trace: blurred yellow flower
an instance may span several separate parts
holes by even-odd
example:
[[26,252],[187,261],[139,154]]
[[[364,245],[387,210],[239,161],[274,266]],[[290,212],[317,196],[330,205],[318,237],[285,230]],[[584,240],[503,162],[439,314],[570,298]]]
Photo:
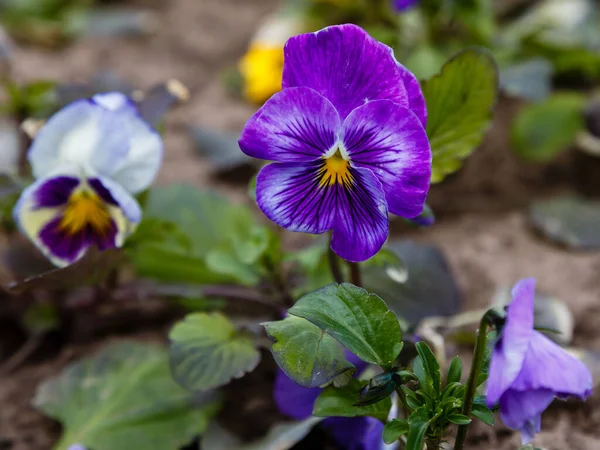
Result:
[[251,102],[259,104],[263,103],[274,94],[281,90],[283,64],[284,58],[283,46],[274,45],[266,43],[254,42],[250,46],[247,52],[240,61],[239,65],[239,69],[244,81],[244,95]]

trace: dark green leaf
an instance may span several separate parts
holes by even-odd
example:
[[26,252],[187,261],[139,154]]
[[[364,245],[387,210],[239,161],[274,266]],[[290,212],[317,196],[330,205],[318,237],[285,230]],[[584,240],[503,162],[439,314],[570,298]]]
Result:
[[456,382],[460,382],[462,374],[462,362],[461,357],[457,356],[453,358],[449,367],[447,379],[446,383],[449,385]]
[[584,129],[583,109],[585,105],[586,98],[583,94],[573,93],[557,93],[550,97],[542,103],[532,104],[525,107],[519,112],[512,126],[511,135],[515,150],[520,157],[532,161],[548,161],[552,159],[560,152],[573,143],[578,132]]
[[290,314],[307,319],[329,334],[364,361],[383,366],[391,366],[401,349],[401,332],[397,317],[387,307],[381,298],[351,284],[343,283],[339,285],[334,283],[304,296],[289,310]]
[[59,376],[41,384],[34,399],[34,405],[46,414],[60,421],[64,427],[61,439],[53,448],[57,450],[65,450],[70,446],[77,443],[96,450],[129,450],[136,448],[151,450],[176,450],[190,442],[194,437],[203,432],[219,407],[213,392],[200,395],[191,395],[173,381],[169,372],[167,353],[164,349],[153,345],[129,342],[123,342],[107,347],[95,356],[73,364],[63,371]]
[[422,450],[425,435],[430,423],[430,419],[425,408],[419,408],[418,410],[414,411],[408,419],[409,425],[409,431],[407,439],[406,450]]
[[172,373],[176,381],[186,388],[195,391],[205,391],[228,383],[234,378],[239,378],[255,368],[260,359],[260,353],[255,347],[251,338],[243,335],[236,330],[234,324],[223,315],[219,313],[206,314],[202,313],[191,313],[183,320],[175,325],[169,334],[170,342],[169,354]]
[[474,403],[472,410],[472,415],[480,420],[484,423],[488,425],[493,426],[495,422],[494,416],[487,406]]
[[425,342],[418,342],[416,345],[416,349],[421,359],[421,361],[426,376],[432,381],[432,385],[434,390],[434,394],[439,394],[441,389],[441,378],[439,365],[435,356],[429,347]]
[[339,343],[326,332],[310,322],[302,318],[290,316],[281,321],[269,322],[263,324],[267,333],[274,341],[271,351],[279,367],[293,380],[301,386],[310,387],[318,387],[331,381],[346,371],[355,371],[354,366],[346,360],[343,349]]
[[401,437],[405,435],[409,432],[409,423],[405,420],[393,419],[384,426],[383,432],[383,439],[385,443],[389,445],[396,441]]
[[456,414],[451,414],[447,416],[448,421],[455,424],[460,425],[466,425],[470,423],[471,419],[468,417],[464,415],[454,413]]
[[459,288],[444,254],[437,247],[427,244],[416,243],[410,240],[391,241],[386,247],[399,258],[401,264],[389,264],[379,267],[368,265],[364,267],[363,274],[365,289],[378,295],[384,299],[390,309],[399,317],[414,325],[424,318],[430,316],[450,316],[459,313],[462,309],[462,302]]
[[415,410],[423,406],[423,402],[418,398],[414,392],[407,387],[406,386],[402,386],[401,388],[404,393],[406,401],[407,406],[412,409]]
[[570,249],[585,250],[591,250],[600,248],[600,202],[587,200],[569,196],[561,196],[534,203],[530,209],[530,220],[535,229],[553,241]]
[[498,97],[498,71],[494,60],[488,51],[474,48],[460,52],[446,63],[439,74],[423,83],[423,90],[428,110],[427,133],[430,139],[433,157],[432,166],[432,182],[436,183],[441,181],[448,175],[458,170],[462,165],[462,161],[473,152],[480,143],[491,122],[493,108]]
[[360,381],[354,379],[351,383],[344,387],[340,388],[336,388],[332,386],[326,387],[316,400],[313,411],[314,415],[320,417],[328,417],[332,416],[345,417],[370,416],[378,419],[384,422],[387,420],[391,406],[391,398],[388,397],[377,403],[366,406],[356,406],[362,386]]

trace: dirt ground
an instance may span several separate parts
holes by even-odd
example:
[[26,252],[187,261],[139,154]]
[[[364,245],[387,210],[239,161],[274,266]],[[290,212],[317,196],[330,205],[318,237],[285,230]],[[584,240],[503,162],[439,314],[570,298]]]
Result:
[[[588,191],[591,183],[581,183],[582,163],[579,156],[567,155],[554,164],[543,166],[520,163],[510,152],[506,125],[519,106],[516,100],[502,99],[494,126],[485,142],[461,172],[431,191],[430,204],[438,214],[439,222],[429,230],[409,232],[410,237],[439,245],[446,253],[465,296],[465,308],[486,307],[497,288],[527,276],[537,277],[539,290],[567,301],[576,318],[575,343],[600,351],[600,332],[596,324],[600,319],[600,253],[575,253],[559,249],[536,237],[529,229],[524,212],[528,203],[533,199],[583,187]],[[68,81],[86,80],[100,70],[110,70],[142,89],[170,78],[180,79],[193,93],[190,101],[169,115],[166,124],[166,159],[159,176],[159,182],[183,181],[201,185],[216,184],[210,178],[207,163],[196,156],[187,132],[189,124],[200,124],[220,130],[238,132],[254,109],[228,93],[222,82],[221,72],[235,64],[260,20],[279,3],[275,0],[169,0],[157,8],[161,23],[154,36],[147,39],[100,39],[80,41],[57,53],[35,49],[18,49],[15,61],[15,76],[22,81],[44,78]],[[54,351],[56,358],[25,365],[9,376],[0,376],[0,450],[48,450],[59,433],[59,426],[34,411],[28,404],[39,381],[58,372],[67,363],[94,350],[104,341],[70,344]],[[600,397],[597,393],[586,405],[570,403],[553,407],[543,418],[543,430],[536,443],[549,450],[595,450],[600,448]],[[471,449],[510,450],[518,448],[519,436],[498,425],[492,430],[480,426],[471,433]],[[133,332],[133,337],[150,340],[165,335],[170,320],[153,317]],[[250,413],[256,417],[273,407],[268,400],[248,399]],[[219,185],[233,196],[242,190]],[[124,332],[107,330],[102,340]],[[0,324],[0,338],[11,331]],[[598,185],[592,175],[592,190]],[[262,427],[256,420],[250,426]]]

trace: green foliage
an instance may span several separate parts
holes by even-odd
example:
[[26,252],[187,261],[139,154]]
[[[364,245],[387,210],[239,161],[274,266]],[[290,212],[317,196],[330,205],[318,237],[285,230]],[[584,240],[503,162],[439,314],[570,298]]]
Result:
[[511,130],[512,143],[517,154],[524,159],[539,162],[543,162],[551,160],[560,152],[573,143],[578,132],[584,129],[583,110],[586,100],[584,95],[575,93],[555,93],[543,102],[529,105],[523,108],[516,117]]
[[378,402],[370,405],[362,406],[357,406],[360,396],[360,392],[364,384],[358,380],[353,379],[349,384],[341,388],[337,388],[330,386],[324,389],[317,399],[314,405],[313,414],[319,417],[327,417],[331,416],[346,417],[369,416],[374,417],[384,422],[387,420],[392,403],[389,396]]
[[431,422],[429,415],[425,407],[416,410],[408,419],[409,429],[406,446],[406,450],[422,450],[425,436]]
[[166,351],[158,346],[131,342],[123,342],[107,347],[95,356],[76,363],[66,368],[60,375],[41,384],[34,398],[34,405],[44,413],[60,421],[64,429],[61,439],[53,448],[57,450],[65,450],[71,445],[78,443],[95,450],[129,450],[133,448],[143,448],[149,450],[177,450],[203,432],[218,408],[218,401],[211,392],[200,396],[188,393],[173,381],[170,375]]
[[416,349],[419,355],[415,361],[415,365],[423,369],[419,369],[420,375],[415,369],[415,372],[423,389],[429,390],[432,395],[438,395],[441,388],[440,368],[435,356],[429,347],[423,342],[418,342],[416,345]]
[[487,425],[492,426],[495,424],[495,420],[493,412],[484,404],[478,403],[474,403],[471,415],[480,420]]
[[390,368],[401,350],[401,332],[397,317],[387,307],[381,298],[349,283],[336,284],[334,283],[306,295],[299,300],[288,312],[292,315],[307,319],[329,334],[364,361]]
[[459,53],[446,63],[439,74],[423,83],[422,87],[428,110],[427,133],[429,137],[433,155],[432,182],[436,183],[441,181],[448,175],[458,170],[462,165],[462,161],[473,152],[481,142],[491,122],[493,108],[498,97],[498,70],[494,60],[488,52],[482,49],[469,49]]
[[447,378],[447,384],[455,383],[460,382],[462,374],[462,362],[461,357],[457,356],[453,358],[449,367]]
[[11,81],[4,81],[4,87],[8,96],[7,101],[2,107],[5,113],[18,117],[24,118],[35,117],[44,117],[50,114],[56,106],[57,100],[56,83],[52,81],[39,81],[23,85],[18,85]]
[[386,424],[383,431],[383,439],[386,444],[391,444],[409,432],[410,428],[408,421],[404,420],[397,419],[393,419]]
[[355,367],[346,360],[343,349],[339,343],[325,331],[303,318],[291,316],[280,321],[270,322],[263,324],[267,333],[274,341],[271,351],[279,367],[293,380],[299,385],[307,387],[317,387],[330,382],[340,375],[347,372],[355,372]]
[[225,283],[230,282],[246,285],[255,285],[264,277],[269,275],[271,269],[278,266],[280,254],[278,237],[264,226],[258,224],[251,210],[247,206],[234,204],[222,196],[186,185],[173,185],[168,187],[157,187],[150,191],[144,220],[141,227],[148,221],[153,221],[154,233],[161,233],[155,228],[161,223],[175,232],[162,234],[163,239],[137,240],[136,245],[130,247],[129,253],[139,274],[165,282],[214,283]]
[[172,373],[176,381],[186,388],[193,391],[205,391],[226,384],[234,378],[239,378],[255,368],[260,359],[260,355],[251,338],[237,331],[233,323],[220,313],[207,314],[203,313],[191,313],[182,321],[177,323],[171,331],[169,336],[170,340],[169,354]]

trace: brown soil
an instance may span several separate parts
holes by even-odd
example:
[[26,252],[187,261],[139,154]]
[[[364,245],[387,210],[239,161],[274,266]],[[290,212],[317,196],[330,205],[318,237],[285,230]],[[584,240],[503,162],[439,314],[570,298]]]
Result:
[[[595,325],[600,318],[599,290],[600,253],[574,253],[559,249],[535,237],[526,224],[524,208],[532,199],[581,186],[597,186],[596,177],[587,175],[591,183],[580,183],[582,161],[572,153],[549,165],[524,164],[510,153],[507,126],[519,105],[515,100],[503,99],[491,131],[484,144],[466,164],[462,171],[431,191],[430,203],[439,216],[438,224],[425,231],[410,231],[410,237],[437,244],[446,252],[465,296],[465,309],[488,305],[496,288],[526,276],[536,276],[541,290],[567,301],[576,317],[575,341],[578,345],[600,350],[600,333]],[[168,116],[165,137],[168,152],[158,182],[184,181],[204,185],[216,183],[210,179],[207,163],[196,157],[186,129],[190,123],[237,133],[254,109],[228,93],[221,80],[221,71],[235,64],[260,20],[279,3],[275,0],[170,0],[158,9],[161,25],[154,36],[144,40],[84,39],[57,53],[30,48],[17,50],[15,73],[18,80],[26,81],[44,78],[66,81],[86,80],[100,70],[110,70],[142,89],[170,78],[177,78],[193,90],[192,100]],[[46,355],[39,355],[8,376],[0,376],[0,450],[48,450],[59,432],[58,425],[40,415],[29,405],[37,384],[42,380],[59,372],[67,363],[90,353],[104,342],[124,333],[122,327],[109,327],[82,342],[58,346],[49,342]],[[600,399],[596,396],[585,405],[570,403],[553,407],[544,417],[544,429],[536,443],[550,450],[594,450],[600,448]],[[493,429],[477,427],[471,432],[472,448],[508,450],[518,448],[518,435],[498,425]],[[254,417],[241,432],[246,436],[256,435],[265,429],[272,414],[272,403],[259,396],[247,394],[241,408],[247,417]],[[128,332],[141,339],[163,339],[171,318],[150,314],[142,329]],[[5,345],[20,332],[0,323],[0,359]],[[233,195],[243,195],[242,190],[220,186]],[[225,416],[226,421],[239,420],[240,416]],[[249,386],[236,384],[239,393]]]

